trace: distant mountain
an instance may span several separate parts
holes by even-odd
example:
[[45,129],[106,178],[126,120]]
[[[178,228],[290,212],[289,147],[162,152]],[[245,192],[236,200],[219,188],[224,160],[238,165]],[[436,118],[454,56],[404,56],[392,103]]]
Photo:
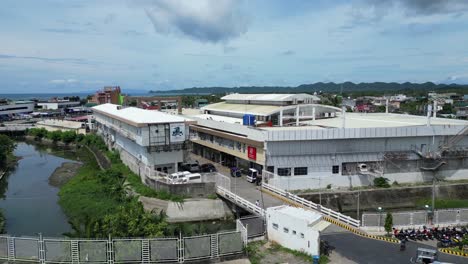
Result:
[[[123,94],[137,95],[146,94],[149,92],[148,90],[144,89],[130,89],[122,88],[121,86],[121,90]],[[90,94],[95,94],[98,89],[94,90],[81,91],[77,93],[83,94],[87,94],[92,95]]]
[[412,83],[408,82],[402,83],[391,82],[355,83],[351,82],[339,83],[328,82],[328,83],[319,82],[312,84],[303,84],[295,87],[281,86],[256,86],[234,87],[196,87],[177,90],[154,91],[150,91],[150,93],[166,94],[213,94],[236,93],[295,93],[334,92],[338,92],[342,91],[343,93],[358,92],[393,92],[391,93],[410,91],[414,92],[441,91],[455,91],[463,93],[468,93],[468,85],[454,84],[436,84],[431,82],[421,83]]

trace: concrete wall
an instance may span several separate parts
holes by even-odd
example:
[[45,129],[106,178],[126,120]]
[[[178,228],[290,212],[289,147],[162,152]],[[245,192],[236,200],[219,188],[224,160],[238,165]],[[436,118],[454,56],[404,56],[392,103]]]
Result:
[[[416,208],[417,201],[424,199],[430,199],[432,195],[432,186],[407,187],[384,189],[354,191],[332,192],[322,192],[322,205],[338,211],[347,212],[356,212],[358,193],[361,212],[366,211],[376,211],[376,208],[380,206],[386,210],[402,208]],[[468,184],[453,184],[451,185],[441,185],[436,187],[436,195],[437,199],[468,199]],[[319,192],[307,194],[298,194],[302,197],[313,202],[319,203]]]
[[319,247],[320,245],[319,232],[309,227],[307,222],[299,218],[292,216],[287,216],[284,214],[275,212],[274,210],[267,210],[268,219],[267,224],[268,239],[277,243],[287,248],[304,252],[312,256],[319,255]]
[[170,184],[159,181],[153,179],[147,178],[145,181],[146,184],[152,188],[158,191],[166,191],[174,195],[178,195],[195,198],[206,198],[210,195],[216,194],[216,187],[214,182],[191,183],[183,184]]

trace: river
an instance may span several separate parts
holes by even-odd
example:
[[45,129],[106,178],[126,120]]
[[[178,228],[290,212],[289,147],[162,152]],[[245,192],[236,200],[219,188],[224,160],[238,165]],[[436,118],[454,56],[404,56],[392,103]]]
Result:
[[36,236],[39,232],[46,236],[62,236],[63,233],[71,230],[66,217],[58,203],[58,188],[49,185],[48,179],[57,167],[60,167],[63,162],[74,162],[71,160],[65,159],[51,154],[38,146],[29,144],[22,142],[18,142],[14,155],[21,158],[15,168],[6,174],[0,183],[0,206],[6,219],[6,230],[8,234],[18,236]]

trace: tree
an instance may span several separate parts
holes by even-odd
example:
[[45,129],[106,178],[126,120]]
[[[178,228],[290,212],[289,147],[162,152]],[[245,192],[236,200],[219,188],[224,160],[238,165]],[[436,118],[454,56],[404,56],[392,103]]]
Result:
[[391,213],[389,212],[387,212],[385,220],[384,228],[387,233],[387,235],[392,231],[393,223],[393,218]]
[[7,160],[8,154],[12,153],[16,146],[16,145],[13,140],[11,140],[8,136],[4,135],[0,135],[0,167],[3,167]]

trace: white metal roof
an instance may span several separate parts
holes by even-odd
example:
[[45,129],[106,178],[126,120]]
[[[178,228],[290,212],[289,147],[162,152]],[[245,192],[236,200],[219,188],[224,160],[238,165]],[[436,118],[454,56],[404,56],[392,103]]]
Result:
[[308,224],[313,224],[320,220],[322,218],[321,214],[314,212],[310,210],[306,210],[302,208],[299,208],[286,205],[280,205],[282,206],[271,207],[267,208],[267,214],[274,212],[272,211],[276,212],[296,218],[300,219],[304,221],[308,222]]
[[321,99],[316,96],[303,93],[299,94],[245,94],[233,93],[235,94],[230,94],[225,96],[220,99],[225,100],[239,100],[246,101],[244,100],[263,101],[291,101],[296,98],[296,99],[311,98],[314,100],[318,101]]
[[122,120],[126,120],[131,123],[142,124],[172,123],[178,123],[182,122],[189,121],[188,119],[175,115],[167,114],[159,111],[151,110],[147,110],[139,108],[133,107],[123,107],[119,109],[121,106],[113,104],[103,104],[92,107],[93,110],[102,114],[107,115],[111,117],[116,117]]
[[[402,114],[369,113],[368,113],[345,113],[345,128],[357,128],[380,127],[395,127],[418,126],[425,126],[427,123],[427,118],[423,116],[419,116]],[[307,121],[311,124],[326,127],[341,127],[343,122],[341,116],[333,118],[318,119],[314,121]],[[430,121],[431,125],[468,125],[468,121],[454,119],[442,118],[433,118],[432,116]]]

